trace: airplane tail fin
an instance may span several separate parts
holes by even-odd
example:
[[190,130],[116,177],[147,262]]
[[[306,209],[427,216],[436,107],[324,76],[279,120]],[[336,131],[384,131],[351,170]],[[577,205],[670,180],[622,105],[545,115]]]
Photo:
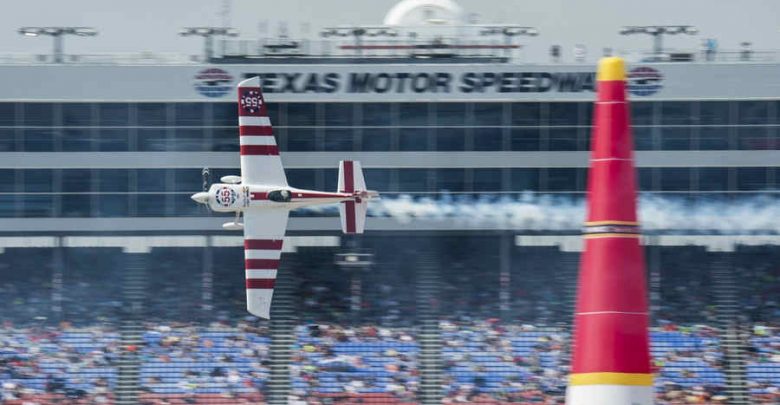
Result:
[[342,231],[347,234],[359,234],[363,233],[365,225],[365,220],[368,207],[368,200],[377,196],[376,192],[367,190],[360,162],[356,161],[345,160],[340,162],[339,167],[338,192],[343,193],[349,193],[355,195],[354,199],[342,202],[339,208],[341,219]]

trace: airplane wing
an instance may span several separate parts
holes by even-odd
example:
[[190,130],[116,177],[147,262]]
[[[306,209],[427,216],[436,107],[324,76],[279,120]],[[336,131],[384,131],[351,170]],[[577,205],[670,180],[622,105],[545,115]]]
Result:
[[242,180],[243,184],[257,184],[281,186],[287,186],[287,182],[273,133],[272,127],[260,86],[260,80],[258,76],[240,82],[238,86],[238,98],[240,141],[240,160]]
[[283,240],[286,228],[289,210],[281,208],[271,209],[249,209],[244,212],[244,235],[247,305],[248,311],[254,315],[270,320],[270,308],[281,255]]

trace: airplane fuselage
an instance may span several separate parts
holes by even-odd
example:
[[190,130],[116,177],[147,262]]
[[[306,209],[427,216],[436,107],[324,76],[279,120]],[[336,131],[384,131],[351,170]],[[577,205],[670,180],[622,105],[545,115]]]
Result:
[[218,212],[237,212],[255,208],[282,208],[293,209],[315,205],[339,203],[345,201],[358,201],[362,198],[370,197],[366,192],[358,193],[347,193],[315,191],[286,186],[235,184],[216,183],[212,185],[208,191],[195,194],[192,199],[208,205],[211,210]]

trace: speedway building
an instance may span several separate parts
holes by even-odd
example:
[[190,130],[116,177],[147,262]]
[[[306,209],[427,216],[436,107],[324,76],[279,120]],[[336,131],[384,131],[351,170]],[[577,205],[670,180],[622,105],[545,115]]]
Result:
[[[70,57],[60,65],[41,59],[6,59],[0,66],[0,270],[8,274],[3,293],[23,304],[4,306],[2,317],[20,324],[66,321],[76,324],[113,323],[123,343],[140,343],[144,321],[239,319],[243,316],[242,236],[221,230],[228,218],[207,212],[189,197],[204,188],[203,168],[208,168],[210,180],[238,172],[239,162],[235,85],[245,78],[260,76],[289,184],[305,189],[336,190],[338,160],[361,160],[368,185],[390,202],[402,199],[408,204],[473,204],[477,202],[540,200],[576,204],[584,199],[595,80],[594,62],[520,62],[513,46],[475,41],[451,44],[415,42],[389,47],[378,38],[358,43],[335,39],[326,53],[293,41],[225,41],[222,53],[207,60]],[[365,238],[342,238],[336,211],[306,212],[291,216],[274,318],[270,323],[270,371],[263,381],[268,398],[283,398],[303,382],[286,375],[294,320],[415,327],[420,344],[418,400],[429,404],[441,398],[441,333],[436,319],[501,317],[504,321],[568,328],[579,247],[579,222],[548,229],[538,223],[504,225],[437,214],[396,215],[389,208],[368,218]],[[683,62],[654,55],[629,61],[630,94],[640,189],[644,196],[669,198],[685,207],[711,202],[777,204],[780,185],[780,104],[777,54],[722,54],[709,61],[694,51]],[[671,232],[650,232],[646,237],[654,318],[683,323],[708,323],[720,329],[725,356],[744,362],[745,353],[726,344],[736,337],[728,327],[748,315],[734,313],[735,302],[742,302],[741,279],[760,280],[768,262],[778,263],[777,217],[749,229],[712,223],[711,232],[681,224],[667,224]],[[166,379],[145,382],[132,372],[142,366],[131,356],[107,377],[118,396],[132,402],[142,383],[149,392],[181,394]],[[735,399],[747,392],[744,368],[725,369],[709,382],[724,387]],[[749,321],[776,319],[777,313],[758,308]],[[355,255],[358,267],[338,254]]]

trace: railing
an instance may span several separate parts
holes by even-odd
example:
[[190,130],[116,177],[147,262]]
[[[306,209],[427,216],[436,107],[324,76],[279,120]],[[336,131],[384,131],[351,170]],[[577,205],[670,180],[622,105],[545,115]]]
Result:
[[[599,55],[590,55],[581,60],[559,59],[553,62],[548,59],[530,60],[523,44],[499,39],[473,39],[466,37],[423,39],[406,38],[358,39],[351,37],[341,37],[334,39],[230,39],[219,41],[216,47],[217,55],[210,63],[236,62],[259,63],[275,59],[304,60],[316,59],[324,61],[364,59],[371,60],[400,58],[419,59],[448,58],[457,60],[468,59],[486,59],[501,58],[512,63],[592,64]],[[733,49],[710,51],[702,49],[668,49],[660,54],[641,50],[617,49],[614,54],[625,58],[630,62],[655,63],[780,63],[780,50]],[[180,53],[134,52],[128,53],[74,54],[64,56],[63,64],[88,65],[191,65],[208,63],[203,55],[191,55]],[[31,54],[13,53],[0,55],[0,65],[30,65],[55,63],[53,55],[47,54]]]
[[460,60],[465,59],[494,59],[502,61],[522,60],[522,45],[500,41],[478,40],[464,40],[456,38],[446,38],[434,40],[392,39],[369,39],[357,40],[353,38],[341,38],[330,40],[298,40],[276,39],[246,40],[225,40],[220,43],[223,62],[233,62],[245,60],[259,61],[279,58],[329,62],[338,60],[347,61],[355,59],[370,60],[395,59],[415,59],[419,60],[440,59]]
[[[191,55],[176,53],[136,52],[132,53],[77,54],[65,55],[63,64],[91,65],[166,65],[189,64],[197,64],[204,63],[203,57],[198,55]],[[45,54],[0,54],[0,65],[21,65],[50,64],[55,63],[53,55]]]
[[776,50],[751,50],[753,49],[712,51],[691,49],[685,50],[679,50],[669,49],[659,54],[651,52],[632,50],[619,50],[615,53],[631,62],[654,63],[664,63],[668,62],[679,63],[691,62],[698,63],[730,63],[735,62],[758,63],[775,62],[780,61],[780,51]]

